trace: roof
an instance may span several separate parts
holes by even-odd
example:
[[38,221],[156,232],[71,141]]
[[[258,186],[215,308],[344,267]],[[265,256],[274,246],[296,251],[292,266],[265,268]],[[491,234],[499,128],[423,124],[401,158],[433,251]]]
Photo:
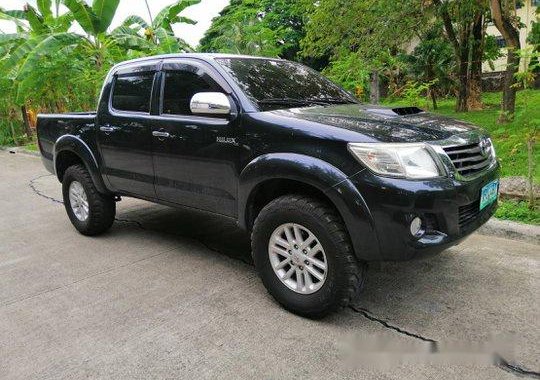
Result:
[[238,54],[218,53],[173,53],[171,54],[167,54],[150,56],[138,58],[121,62],[115,65],[113,68],[116,68],[120,66],[130,64],[142,62],[150,60],[169,58],[196,58],[206,60],[210,60],[222,58],[233,58],[256,59],[265,59],[280,60],[282,59],[271,57],[265,57],[245,55]]

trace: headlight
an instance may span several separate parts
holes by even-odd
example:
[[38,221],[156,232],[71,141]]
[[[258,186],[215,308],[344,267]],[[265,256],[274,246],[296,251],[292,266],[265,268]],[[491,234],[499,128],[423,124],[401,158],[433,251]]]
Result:
[[382,175],[394,177],[416,179],[423,179],[437,177],[441,174],[435,153],[426,144],[420,143],[348,143],[348,150],[362,163],[375,173]]
[[496,158],[496,153],[494,145],[491,139],[492,138],[488,138],[488,139],[491,149],[492,156],[495,161]]

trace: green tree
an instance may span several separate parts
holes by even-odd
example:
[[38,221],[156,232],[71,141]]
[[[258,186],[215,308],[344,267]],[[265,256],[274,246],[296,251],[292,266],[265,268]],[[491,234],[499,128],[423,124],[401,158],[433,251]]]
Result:
[[458,83],[456,103],[456,111],[461,112],[482,108],[481,95],[481,85],[482,63],[484,58],[485,36],[485,30],[487,23],[487,14],[489,8],[486,0],[432,0],[435,7],[436,14],[443,23],[447,38],[453,48],[455,60],[455,75]]
[[[540,15],[540,8],[537,8],[537,20],[532,22],[531,30],[527,38],[527,42],[533,46],[533,51],[536,53],[540,53],[540,21],[538,16]],[[530,64],[534,66],[533,72],[537,75],[540,71],[538,57],[533,57]]]
[[442,31],[442,24],[437,23],[423,35],[419,43],[410,54],[406,54],[402,57],[407,64],[408,75],[415,81],[423,83],[432,83],[428,88],[428,92],[432,102],[433,108],[437,110],[437,95],[446,95],[452,91],[454,83],[454,79],[452,76],[454,69],[453,50],[446,38],[444,38]]
[[520,58],[519,51],[521,48],[519,31],[521,24],[520,20],[516,15],[516,2],[507,0],[490,0],[491,16],[495,25],[505,40],[507,53],[507,65],[504,76],[503,87],[503,92],[501,106],[501,112],[498,122],[503,123],[512,120],[515,112],[515,105],[517,88],[515,75],[519,69]]
[[299,44],[304,35],[304,25],[314,8],[314,1],[306,0],[291,1],[285,0],[232,0],[213,21],[211,26],[201,41],[199,50],[205,52],[228,52],[272,56],[277,56],[288,59],[296,59],[300,48]]
[[355,95],[358,99],[367,100],[367,95],[369,95],[366,91],[370,82],[370,71],[367,69],[369,65],[360,58],[357,54],[352,52],[350,53],[341,55],[338,59],[332,60],[323,71],[323,74],[336,83],[340,84],[344,88]]
[[378,101],[379,78],[380,74],[392,85],[397,79],[402,68],[397,57],[429,24],[430,15],[422,0],[404,0],[400,3],[374,0],[359,0],[352,2],[345,0],[328,0],[319,2],[307,24],[305,38],[301,41],[302,53],[305,57],[321,57],[330,56],[332,61],[343,61],[351,63],[351,54],[361,61],[365,68],[371,72],[371,81],[370,98],[373,103]]

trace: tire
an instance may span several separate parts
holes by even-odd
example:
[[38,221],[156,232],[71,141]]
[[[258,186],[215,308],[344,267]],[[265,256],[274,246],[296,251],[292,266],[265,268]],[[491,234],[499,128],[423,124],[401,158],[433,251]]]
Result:
[[[87,169],[82,165],[75,165],[69,167],[65,172],[62,183],[63,200],[66,211],[71,222],[78,231],[84,235],[91,236],[100,234],[108,230],[112,225],[114,221],[116,210],[116,205],[113,197],[99,193],[95,186]],[[81,187],[86,200],[84,211],[79,207],[73,207],[70,197],[70,188],[75,191],[75,194],[81,194]],[[76,204],[80,197],[73,196]],[[75,215],[78,211],[79,216]]]
[[[251,238],[253,259],[263,283],[273,298],[289,311],[305,317],[317,319],[348,305],[351,300],[362,288],[364,279],[365,265],[356,261],[348,233],[340,216],[333,207],[314,198],[298,195],[285,195],[272,201],[263,208],[255,220]],[[290,227],[296,232],[300,230],[300,236],[304,236],[305,240],[299,239],[303,244],[310,240],[310,233],[315,236],[322,247],[321,252],[317,252],[319,263],[326,261],[325,279],[308,288],[308,277],[316,281],[318,277],[300,273],[301,282],[294,285],[293,275],[298,280],[296,269],[302,268],[302,257],[305,259],[304,271],[315,269],[319,272],[319,268],[312,265],[308,256],[301,256],[300,250],[294,250],[293,254],[297,254],[296,263],[292,254],[288,260],[286,254],[278,254],[279,259],[276,259],[275,244],[278,236],[282,238],[276,250],[283,253],[280,248],[286,247],[287,238],[291,236]],[[279,275],[274,268],[281,258],[289,261]],[[288,281],[293,283],[286,284],[280,277],[286,278],[293,265],[295,269]],[[289,227],[289,236],[286,232],[280,233]],[[308,248],[308,255],[312,253],[312,248]]]

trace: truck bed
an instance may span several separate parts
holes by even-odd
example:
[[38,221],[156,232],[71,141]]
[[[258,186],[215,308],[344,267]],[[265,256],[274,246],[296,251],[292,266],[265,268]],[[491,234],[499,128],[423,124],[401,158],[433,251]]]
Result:
[[37,128],[38,144],[46,167],[51,171],[54,154],[54,146],[59,137],[65,135],[73,135],[77,136],[82,140],[87,142],[91,140],[95,133],[95,124],[96,112],[71,112],[67,113],[47,114],[38,114],[37,119]]

